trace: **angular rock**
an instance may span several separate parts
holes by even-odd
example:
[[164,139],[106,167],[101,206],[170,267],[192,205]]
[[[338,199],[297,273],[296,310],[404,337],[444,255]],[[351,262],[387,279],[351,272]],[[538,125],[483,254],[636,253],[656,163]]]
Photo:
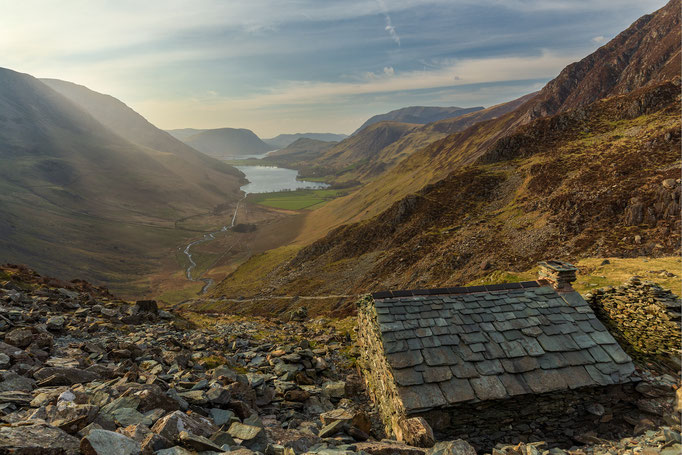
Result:
[[476,455],[475,449],[467,442],[461,439],[450,441],[444,441],[436,443],[429,451],[427,455]]
[[265,431],[261,427],[243,424],[235,421],[229,428],[228,433],[238,442],[243,446],[255,451],[264,451],[268,441]]
[[65,454],[70,455],[74,455],[79,453],[79,440],[63,431],[55,427],[43,424],[31,424],[33,425],[5,426],[0,427],[0,451],[5,453],[59,455]]
[[89,432],[89,434],[82,439],[80,443],[80,450],[85,455],[138,455],[141,451],[141,447],[138,442],[122,434],[110,431],[96,429]]
[[219,429],[207,419],[197,416],[190,416],[180,411],[176,411],[158,420],[151,428],[152,431],[171,441],[176,441],[181,431],[187,431],[196,435],[208,437]]

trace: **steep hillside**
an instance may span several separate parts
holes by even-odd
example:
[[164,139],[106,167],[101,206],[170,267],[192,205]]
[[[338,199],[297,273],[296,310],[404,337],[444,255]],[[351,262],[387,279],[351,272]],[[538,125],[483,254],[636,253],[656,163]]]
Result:
[[524,120],[535,118],[585,106],[604,97],[627,93],[637,88],[667,80],[680,74],[680,0],[671,0],[667,5],[654,13],[642,17],[609,42],[587,57],[566,67],[557,77],[546,85],[537,98],[524,109]]
[[[99,122],[120,136],[135,144],[157,150],[166,154],[171,154],[184,161],[174,163],[181,166],[186,166],[187,162],[201,166],[207,166],[212,169],[238,177],[242,174],[235,168],[197,151],[176,138],[156,127],[139,114],[119,100],[109,95],[102,94],[91,90],[84,86],[65,81],[54,79],[39,79],[54,90],[62,94],[91,115]],[[168,166],[172,158],[169,156]]]
[[281,149],[268,154],[268,161],[273,161],[284,165],[296,167],[304,167],[310,162],[318,158],[338,143],[336,142],[328,142],[314,139],[304,138],[299,138],[296,141]]
[[309,163],[307,167],[301,170],[301,175],[332,175],[336,179],[351,170],[365,163],[372,162],[383,148],[393,143],[416,129],[420,125],[414,124],[391,122],[387,121],[373,124],[359,132],[340,142],[313,161]]
[[183,140],[187,144],[205,154],[214,157],[230,157],[263,154],[276,148],[265,143],[251,131],[247,129],[221,128],[202,131]]
[[268,139],[264,139],[264,142],[278,149],[282,149],[296,142],[300,139],[308,139],[325,142],[338,142],[343,140],[349,136],[344,134],[324,133],[295,133],[293,134],[281,134],[273,138]]
[[353,133],[354,135],[371,125],[376,123],[388,121],[417,124],[425,124],[435,122],[444,119],[456,117],[480,110],[485,109],[481,106],[468,108],[454,107],[439,107],[417,106],[412,106],[391,111],[387,113],[376,115],[367,120],[364,124]]
[[[375,218],[338,228],[322,239],[303,249],[292,259],[267,275],[262,286],[278,294],[298,295],[351,294],[384,288],[408,288],[462,284],[486,274],[489,268],[500,270],[526,270],[539,260],[549,257],[572,259],[588,256],[654,256],[679,254],[680,234],[680,83],[677,79],[598,102],[586,107],[535,120],[495,146],[472,165],[460,167],[444,179],[401,200]],[[216,290],[215,295],[231,295],[231,288],[240,286],[228,278]]]
[[60,277],[81,276],[114,286],[127,284],[153,269],[157,261],[185,239],[197,233],[174,230],[174,222],[180,218],[213,211],[217,206],[228,206],[238,200],[242,175],[224,171],[220,163],[215,168],[183,157],[174,152],[154,149],[131,143],[102,124],[74,103],[33,77],[5,69],[0,69],[0,213],[0,261],[29,263]]
[[527,101],[534,97],[536,92],[511,101],[480,110],[427,124],[414,130],[380,150],[372,160],[354,170],[354,177],[362,181],[368,181],[388,170],[415,152],[448,135],[465,129],[479,122],[497,118],[514,110]]

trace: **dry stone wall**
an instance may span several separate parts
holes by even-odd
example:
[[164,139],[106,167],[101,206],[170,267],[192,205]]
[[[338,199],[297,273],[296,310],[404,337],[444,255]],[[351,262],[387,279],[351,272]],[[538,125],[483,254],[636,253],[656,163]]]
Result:
[[378,409],[384,423],[387,434],[401,433],[401,425],[405,420],[405,410],[397,390],[391,369],[387,362],[381,337],[376,313],[371,296],[366,296],[358,302],[358,334],[357,341],[361,354],[358,364],[365,380],[370,397]]
[[665,355],[672,359],[680,359],[681,331],[680,321],[682,300],[671,292],[650,281],[643,281],[637,277],[633,277],[622,286],[597,289],[584,296],[597,315],[626,350],[632,355]]

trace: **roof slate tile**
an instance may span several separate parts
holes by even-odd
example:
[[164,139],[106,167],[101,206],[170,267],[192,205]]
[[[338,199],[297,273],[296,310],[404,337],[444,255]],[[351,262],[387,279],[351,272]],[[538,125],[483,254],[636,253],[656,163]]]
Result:
[[505,370],[499,360],[495,359],[493,360],[486,360],[475,362],[475,366],[481,375],[487,376],[492,375],[497,375],[504,372]]
[[429,409],[441,406],[447,403],[442,391],[436,384],[431,383],[429,384],[418,385],[406,387],[399,387],[399,393],[406,408],[412,410]]
[[538,357],[537,356],[538,363],[542,369],[554,369],[564,367],[569,365],[565,358],[561,353],[555,352],[551,353],[546,353]]
[[427,368],[423,375],[425,382],[440,382],[448,380],[453,377],[453,375],[450,366],[441,366],[439,367]]
[[393,374],[396,381],[400,386],[406,386],[419,385],[425,383],[421,373],[417,371],[413,368],[405,368],[401,369],[393,370]]
[[630,357],[616,344],[605,344],[601,346],[617,364],[621,364],[631,362]]
[[566,381],[570,389],[574,389],[588,386],[593,385],[593,381],[591,377],[587,371],[584,366],[571,366],[558,370]]
[[568,336],[560,334],[549,336],[544,334],[537,337],[537,340],[545,351],[552,352],[562,352],[580,349],[573,339]]
[[389,364],[394,368],[398,369],[411,367],[420,364],[424,360],[422,356],[421,351],[415,350],[409,350],[404,352],[395,354],[388,354],[387,357]]
[[454,404],[466,401],[474,400],[476,396],[469,382],[465,379],[452,378],[450,380],[440,383],[439,386],[444,396],[448,403]]
[[501,399],[507,397],[506,389],[503,384],[497,376],[481,376],[483,377],[468,379],[478,399],[483,401],[488,400]]
[[455,376],[455,377],[460,378],[470,378],[477,377],[480,375],[473,365],[473,364],[468,362],[460,361],[457,365],[451,366],[451,370]]
[[501,364],[505,370],[509,373],[522,373],[540,368],[538,362],[535,358],[526,356],[527,357],[520,357],[513,359],[502,359]]
[[514,396],[518,395],[534,393],[526,383],[522,375],[518,374],[505,374],[498,377],[502,383],[510,396]]
[[422,350],[423,357],[427,365],[431,366],[450,365],[454,365],[458,362],[458,358],[450,347],[439,347],[437,348],[426,348]]
[[523,373],[523,378],[534,393],[542,393],[566,389],[568,386],[561,373],[557,369],[546,370],[539,369]]

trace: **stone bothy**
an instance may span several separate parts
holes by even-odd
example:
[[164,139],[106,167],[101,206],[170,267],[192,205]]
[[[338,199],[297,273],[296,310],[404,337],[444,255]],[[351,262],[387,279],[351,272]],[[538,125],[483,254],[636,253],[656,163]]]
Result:
[[[418,442],[410,432],[415,420],[427,422],[436,433],[467,437],[476,442],[475,431],[490,432],[515,426],[551,439],[542,431],[551,431],[551,427],[567,432],[560,421],[581,422],[590,431],[597,430],[620,412],[617,408],[628,387],[632,388],[634,365],[584,300],[569,284],[575,280],[575,267],[556,261],[540,263],[539,281],[452,288],[378,292],[358,302],[360,366],[371,396],[379,408],[387,432],[410,443]],[[593,412],[595,407],[605,412]]]

